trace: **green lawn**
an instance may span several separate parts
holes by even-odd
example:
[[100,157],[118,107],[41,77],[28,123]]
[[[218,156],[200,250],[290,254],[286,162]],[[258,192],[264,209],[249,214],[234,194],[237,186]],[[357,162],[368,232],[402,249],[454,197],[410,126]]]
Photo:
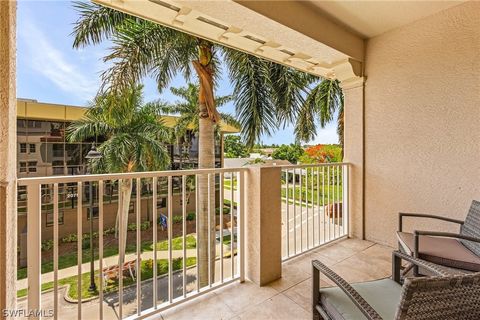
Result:
[[[334,187],[333,185],[322,187],[318,191],[314,185],[313,192],[311,187],[302,187],[302,189],[298,186],[295,187],[295,193],[291,183],[288,190],[289,202],[291,202],[294,198],[294,194],[295,194],[295,198],[298,202],[300,199],[300,194],[302,191],[302,202],[312,204],[319,205],[323,205],[328,203],[328,196],[330,196],[330,203],[342,201],[342,186],[340,183],[338,193],[337,195],[337,186]],[[287,193],[286,189],[282,188],[282,197],[286,198]],[[313,199],[311,198],[313,194]]]
[[[231,180],[229,179],[225,179],[224,182],[224,188],[230,190],[231,190]],[[236,178],[233,182],[234,190],[237,190],[237,183]]]
[[[183,248],[183,239],[182,237],[172,238],[172,249],[175,250],[182,250]],[[196,240],[195,236],[191,235],[187,235],[186,238],[186,248],[188,249],[192,249],[196,248]],[[168,240],[164,240],[165,241],[157,242],[156,249],[162,251],[168,250]],[[153,245],[151,243],[150,247],[150,251],[152,251],[152,249]]]
[[[58,266],[59,270],[77,265],[77,253],[75,249],[75,252],[66,253],[59,256]],[[118,255],[118,247],[114,246],[104,247],[103,254],[104,258],[116,255]],[[54,271],[53,270],[53,261],[42,263],[41,268],[42,274]],[[178,237],[173,239],[172,238],[173,250],[182,250],[182,237]],[[187,235],[187,249],[191,249],[196,247],[196,241],[194,235]],[[151,242],[141,242],[141,252],[153,251],[153,246]],[[27,277],[27,268],[17,268],[17,279],[19,280]],[[157,242],[157,250],[168,250],[168,240]],[[88,249],[82,251],[82,263],[90,262],[90,252]],[[136,252],[136,244],[128,244],[126,250],[126,254]],[[96,247],[94,259],[98,261],[98,249]]]
[[[231,242],[231,235],[225,235],[223,238],[223,244],[229,246],[230,246]],[[234,240],[236,243],[237,239],[237,237],[235,234],[234,236]]]
[[[58,280],[59,286],[70,285],[68,293],[69,297],[73,299],[78,299],[78,289],[77,276],[74,276]],[[82,274],[82,299],[86,299],[98,296],[98,291],[90,292],[88,290],[90,283],[90,275],[89,272]],[[153,278],[153,261],[151,260],[141,261],[141,281]],[[157,261],[157,275],[163,275],[168,273],[168,259],[161,259]],[[104,293],[114,292],[118,290],[118,281],[109,281],[104,288]],[[173,259],[173,271],[179,270],[183,268],[183,258]],[[186,261],[186,267],[194,266],[196,263],[196,257],[189,257]],[[135,280],[128,276],[124,277],[123,285],[126,286],[133,284]],[[52,282],[42,284],[42,292],[53,288],[53,282]],[[21,297],[26,296],[27,292],[26,288],[21,290],[17,291],[17,297]],[[98,289],[98,272],[95,273],[97,287]]]

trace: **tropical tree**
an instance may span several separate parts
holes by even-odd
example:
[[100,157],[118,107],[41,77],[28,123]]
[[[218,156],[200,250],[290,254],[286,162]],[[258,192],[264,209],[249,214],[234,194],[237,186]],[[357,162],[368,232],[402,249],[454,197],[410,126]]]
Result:
[[[331,81],[323,81],[319,78],[245,53],[233,50],[205,40],[112,9],[89,3],[76,2],[75,7],[80,16],[74,27],[74,48],[97,44],[107,39],[111,40],[113,44],[104,60],[109,67],[102,74],[103,85],[102,90],[120,90],[132,83],[139,83],[146,75],[156,79],[159,91],[165,88],[174,76],[180,73],[188,80],[194,72],[198,78],[199,168],[214,168],[214,124],[219,122],[220,116],[216,108],[214,90],[219,80],[221,60],[226,67],[234,91],[233,98],[242,136],[247,145],[251,146],[263,135],[269,135],[280,126],[284,126],[298,119],[296,131],[299,140],[311,139],[315,134],[315,115],[320,117],[320,125],[333,116],[329,113],[337,107],[332,99],[333,89],[326,95],[321,94]],[[211,225],[208,233],[208,203],[214,201],[214,178],[212,174],[210,184],[213,192],[207,192],[209,183],[206,176],[200,175],[198,185],[200,190],[198,202],[199,220],[197,232],[199,251],[198,262],[200,286],[208,284],[208,268],[214,274],[215,262],[212,258],[208,267],[208,245],[210,241],[211,257],[215,257],[215,223]],[[209,217],[215,222],[214,213]],[[298,127],[309,125],[305,128]],[[209,240],[207,234],[211,235]]]
[[296,144],[291,144],[289,145],[282,145],[278,148],[274,150],[272,154],[272,158],[275,159],[286,160],[295,165],[300,158],[305,152],[303,148],[300,145]]
[[240,158],[238,157],[244,158],[249,156],[248,148],[242,143],[240,137],[237,135],[229,135],[225,137],[224,142],[224,147],[225,157],[230,158]]
[[341,155],[342,149],[339,145],[324,145],[318,144],[320,145],[311,146],[305,149],[305,152],[299,159],[300,162],[306,164],[327,163],[340,162],[343,160]]
[[[191,142],[191,133],[198,135],[199,131],[199,97],[200,87],[198,84],[188,83],[187,86],[178,88],[174,87],[169,88],[171,92],[180,99],[172,104],[164,104],[161,109],[161,113],[179,115],[173,131],[174,138],[177,140],[177,144],[182,146]],[[241,126],[232,115],[222,112],[218,112],[221,118],[221,122],[227,124],[237,127]],[[216,107],[220,108],[233,99],[231,95],[217,97],[215,99]],[[215,122],[214,126],[215,138],[220,140],[220,124]]]
[[[101,137],[103,141],[97,149],[103,156],[99,159],[91,159],[92,173],[125,173],[158,170],[165,170],[169,166],[170,158],[164,142],[170,137],[169,129],[165,127],[158,116],[160,107],[157,103],[151,103],[143,104],[141,86],[135,86],[120,92],[99,95],[90,103],[89,108],[81,119],[73,122],[67,127],[67,139],[71,142],[79,142],[94,138]],[[119,263],[123,262],[126,245],[126,237],[131,196],[132,192],[132,179],[120,179],[118,183],[121,202],[118,207],[116,227],[117,231],[121,220],[123,233],[119,238]]]

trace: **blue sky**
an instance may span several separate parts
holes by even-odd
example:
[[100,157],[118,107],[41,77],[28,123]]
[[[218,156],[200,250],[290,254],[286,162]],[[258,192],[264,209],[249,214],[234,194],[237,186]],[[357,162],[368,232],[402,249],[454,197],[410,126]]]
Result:
[[[109,43],[104,43],[98,46],[91,46],[79,50],[72,48],[73,39],[71,35],[73,23],[77,20],[77,15],[70,1],[18,1],[18,10],[17,31],[18,39],[17,66],[17,97],[35,99],[42,102],[77,105],[82,106],[94,97],[100,84],[100,73],[106,67],[102,60],[108,51]],[[147,78],[144,82],[145,87],[144,96],[146,101],[160,99],[172,102],[176,100],[169,90],[164,90],[161,94],[157,90],[154,81]],[[293,128],[290,126],[284,129],[279,129],[270,137],[265,136],[260,140],[266,144],[278,144],[294,142]],[[313,143],[337,143],[338,139],[334,123],[330,123],[325,129],[319,130],[319,134]],[[232,93],[227,77],[223,76],[216,95],[226,95]],[[184,85],[186,80],[179,76],[172,81],[171,86],[178,87]],[[225,112],[234,113],[234,105],[230,104],[222,108]]]

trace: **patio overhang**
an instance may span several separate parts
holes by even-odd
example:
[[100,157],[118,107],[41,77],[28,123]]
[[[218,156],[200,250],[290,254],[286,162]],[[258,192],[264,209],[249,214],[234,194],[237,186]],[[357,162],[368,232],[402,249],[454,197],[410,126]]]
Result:
[[295,22],[283,20],[275,15],[266,14],[273,2],[237,2],[228,0],[214,1],[165,1],[161,0],[133,1],[96,0],[97,3],[147,19],[152,21],[229,47],[319,76],[344,81],[354,81],[362,76],[362,65],[365,40],[330,20],[327,16],[320,17],[306,6],[293,1],[283,1],[273,4],[277,10],[271,11],[278,14],[293,12],[292,16],[305,17],[299,23],[309,22],[309,32],[303,32]]

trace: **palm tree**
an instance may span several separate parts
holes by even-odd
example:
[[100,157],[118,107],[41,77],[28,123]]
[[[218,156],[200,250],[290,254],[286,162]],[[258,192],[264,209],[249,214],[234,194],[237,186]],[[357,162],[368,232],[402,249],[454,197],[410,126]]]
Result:
[[[190,133],[199,134],[199,94],[200,88],[198,84],[188,83],[186,87],[175,88],[171,86],[170,90],[173,94],[182,99],[172,104],[166,104],[161,108],[161,112],[167,114],[174,114],[179,115],[179,117],[174,128],[174,136],[177,140],[178,145],[188,144],[191,139],[189,138]],[[219,112],[219,114],[223,123],[237,127],[241,127],[236,118],[227,113]],[[220,108],[233,99],[231,95],[215,97],[216,108]],[[220,139],[220,125],[216,122],[214,125],[215,138]]]
[[[263,135],[271,135],[276,128],[295,122],[297,118],[304,118],[303,122],[310,125],[309,132],[297,127],[300,139],[310,138],[316,133],[314,116],[324,117],[326,113],[334,109],[333,101],[327,99],[328,104],[323,113],[309,110],[307,103],[310,92],[319,92],[314,89],[323,83],[320,78],[241,52],[123,13],[95,4],[76,2],[74,5],[80,16],[74,27],[74,48],[98,44],[108,39],[113,43],[109,53],[103,60],[111,66],[102,74],[103,85],[102,90],[120,90],[132,83],[138,83],[146,76],[151,76],[156,80],[159,91],[165,88],[174,76],[180,73],[187,79],[195,72],[199,83],[198,100],[199,152],[198,168],[214,168],[214,124],[220,120],[220,115],[217,111],[214,90],[219,78],[221,60],[227,68],[234,93],[233,98],[244,141],[250,147]],[[211,237],[207,240],[208,228],[208,203],[214,200],[214,191],[210,192],[212,198],[208,199],[208,177],[200,175],[198,185],[200,190],[198,202],[199,222],[197,228],[199,251],[199,281],[201,286],[208,284],[208,242],[212,244],[210,253],[215,257],[215,224],[211,225],[210,233]],[[213,275],[215,264],[212,258],[210,268]],[[211,213],[211,218],[214,222],[215,214]],[[213,176],[210,186],[214,187]]]
[[[92,159],[91,165],[93,173],[122,173],[161,170],[165,170],[170,162],[169,155],[164,143],[169,137],[169,129],[164,126],[158,117],[160,105],[154,103],[142,104],[142,86],[134,86],[120,93],[112,93],[99,95],[91,102],[88,110],[82,118],[72,123],[67,129],[67,139],[71,142],[78,142],[93,138],[100,137],[104,140],[98,148],[102,155],[101,159]],[[123,221],[122,226],[123,232],[120,236],[119,245],[119,265],[123,262],[126,245],[126,237],[128,222],[128,215],[132,191],[132,179],[119,179],[119,202],[117,217],[117,231],[119,226],[118,221]]]

